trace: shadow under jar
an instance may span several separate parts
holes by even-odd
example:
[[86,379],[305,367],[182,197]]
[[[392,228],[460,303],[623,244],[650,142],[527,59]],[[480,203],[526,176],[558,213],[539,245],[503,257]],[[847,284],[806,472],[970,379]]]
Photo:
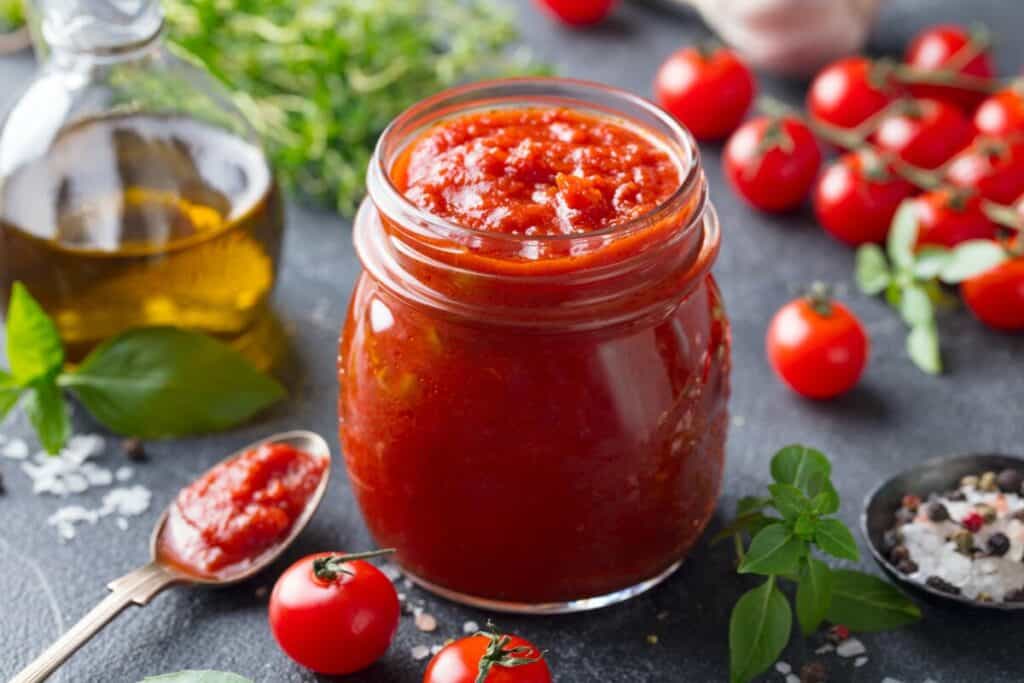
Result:
[[417,584],[457,601],[505,612],[563,612],[595,608],[634,596],[671,574],[700,536],[715,507],[723,471],[730,369],[730,331],[711,272],[721,238],[694,142],[670,117],[640,98],[596,84],[554,79],[485,82],[441,93],[403,113],[383,134],[368,172],[369,195],[356,217],[354,241],[363,266],[339,345],[340,434],[353,489],[375,540],[398,549],[397,560]]

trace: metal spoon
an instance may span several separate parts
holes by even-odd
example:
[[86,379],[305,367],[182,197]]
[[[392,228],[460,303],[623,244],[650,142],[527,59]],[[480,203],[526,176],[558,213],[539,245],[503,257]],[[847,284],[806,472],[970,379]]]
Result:
[[929,460],[885,481],[867,495],[861,517],[861,530],[868,542],[872,555],[881,568],[893,579],[916,594],[932,602],[950,604],[1003,612],[1024,612],[1024,602],[983,602],[943,592],[924,584],[913,581],[895,567],[886,557],[883,540],[885,532],[892,527],[893,515],[900,507],[904,494],[914,494],[925,500],[930,493],[948,491],[956,488],[962,477],[987,471],[998,471],[1008,468],[1024,471],[1024,459],[1008,455],[990,454],[970,454]]
[[326,465],[322,478],[300,517],[296,520],[289,534],[250,563],[216,578],[192,574],[169,561],[161,553],[159,540],[170,510],[170,505],[162,514],[155,527],[150,541],[151,561],[146,565],[108,584],[111,593],[59,639],[9,682],[12,683],[38,683],[44,681],[76,651],[126,607],[132,604],[144,606],[165,589],[175,584],[187,584],[220,587],[240,582],[253,576],[275,560],[298,536],[311,518],[326,491],[330,470],[330,452],[327,443],[317,434],[307,431],[292,431],[274,435],[238,450],[222,462],[235,458],[245,452],[268,443],[284,443],[326,460]]

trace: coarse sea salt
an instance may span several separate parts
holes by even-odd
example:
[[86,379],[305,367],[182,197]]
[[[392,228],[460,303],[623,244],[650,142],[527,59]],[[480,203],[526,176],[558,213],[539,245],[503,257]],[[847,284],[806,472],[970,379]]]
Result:
[[844,658],[856,657],[862,655],[866,652],[866,648],[860,640],[855,638],[847,638],[836,647],[836,654]]

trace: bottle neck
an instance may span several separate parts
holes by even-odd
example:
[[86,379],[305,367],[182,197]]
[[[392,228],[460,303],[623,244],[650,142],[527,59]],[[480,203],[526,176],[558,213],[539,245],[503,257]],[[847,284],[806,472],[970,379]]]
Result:
[[160,35],[163,25],[163,14],[159,0],[35,0],[35,8],[38,18],[37,47],[41,54],[66,53],[99,56],[113,56],[130,53],[151,42]]

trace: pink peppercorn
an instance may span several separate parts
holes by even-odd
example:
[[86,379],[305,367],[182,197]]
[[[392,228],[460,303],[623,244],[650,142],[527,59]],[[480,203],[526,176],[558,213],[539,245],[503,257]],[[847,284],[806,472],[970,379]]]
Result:
[[970,511],[961,521],[961,525],[970,532],[975,533],[979,531],[984,524],[984,518],[978,512]]

